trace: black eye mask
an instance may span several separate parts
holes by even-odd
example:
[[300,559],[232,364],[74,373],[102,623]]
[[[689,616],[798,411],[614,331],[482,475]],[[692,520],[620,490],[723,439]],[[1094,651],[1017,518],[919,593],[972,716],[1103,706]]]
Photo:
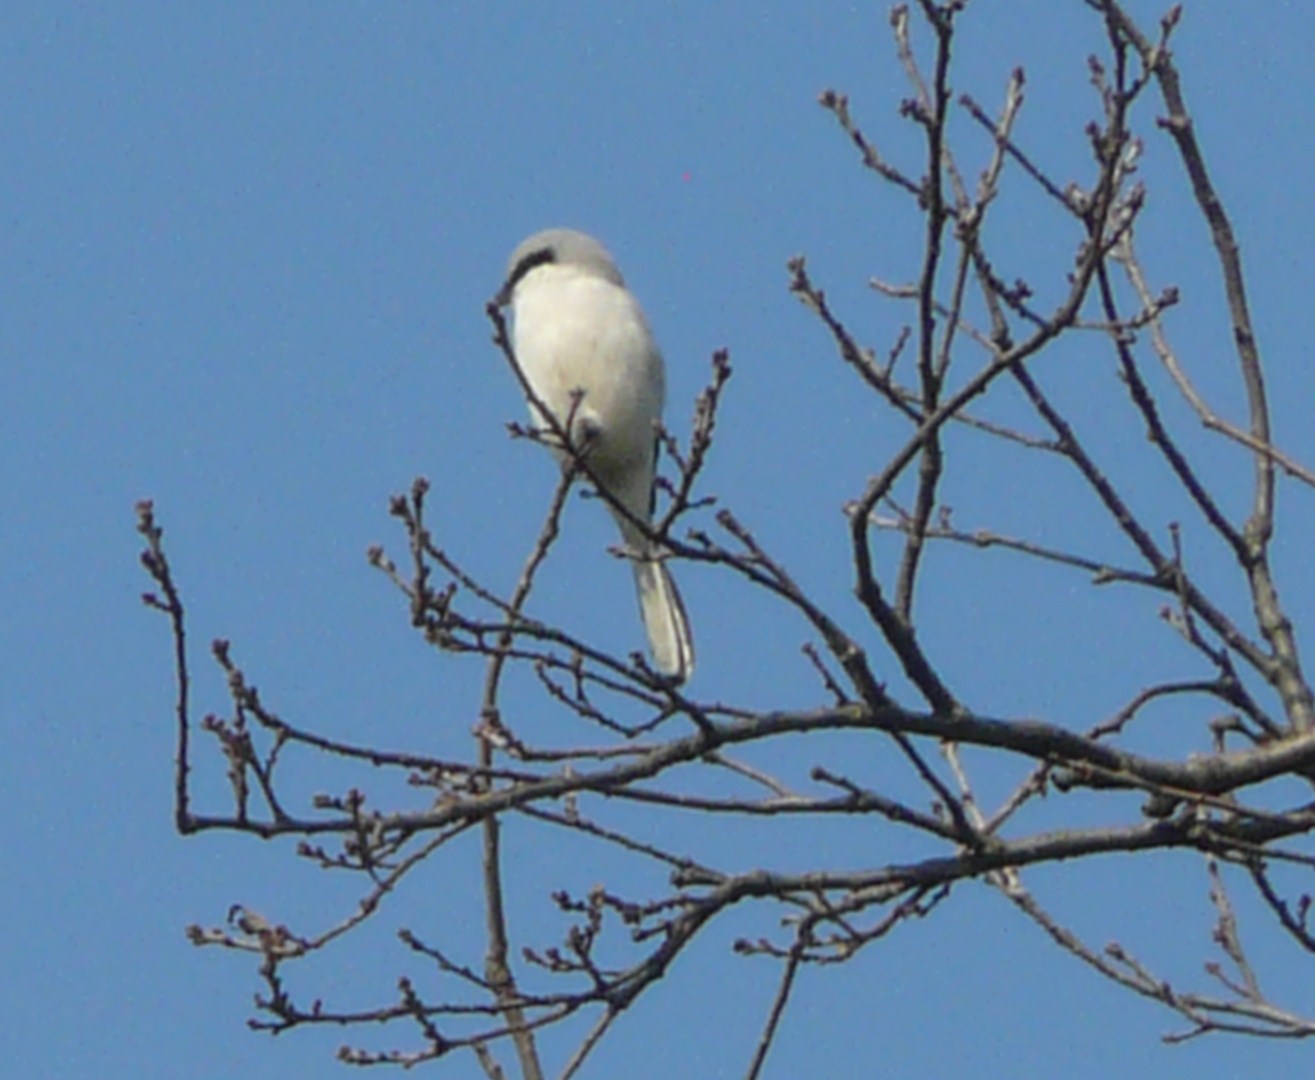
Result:
[[512,269],[497,299],[498,306],[503,306],[507,304],[516,285],[536,267],[557,262],[556,252],[550,247],[544,247],[528,253],[521,258]]

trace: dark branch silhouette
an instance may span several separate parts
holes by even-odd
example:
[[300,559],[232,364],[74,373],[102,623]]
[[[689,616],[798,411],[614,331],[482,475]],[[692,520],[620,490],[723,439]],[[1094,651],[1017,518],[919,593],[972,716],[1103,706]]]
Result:
[[[1245,949],[1234,894],[1249,891],[1249,912],[1270,916],[1300,955],[1315,954],[1310,895],[1290,890],[1314,869],[1315,798],[1292,800],[1315,780],[1315,700],[1270,559],[1280,473],[1315,487],[1315,472],[1273,442],[1261,349],[1250,317],[1238,240],[1208,170],[1169,45],[1180,14],[1175,6],[1149,34],[1114,0],[1083,0],[1104,43],[1089,72],[1099,118],[1080,134],[1091,155],[1084,182],[1062,184],[1047,171],[1045,148],[1019,145],[1014,129],[1026,102],[1023,70],[1002,71],[1003,101],[996,112],[949,89],[966,2],[920,1],[892,12],[893,48],[911,89],[899,112],[922,136],[922,161],[893,162],[858,124],[848,96],[828,89],[819,98],[868,168],[923,224],[922,254],[907,283],[872,282],[907,324],[871,347],[796,256],[787,285],[901,442],[870,478],[857,473],[845,520],[854,604],[829,610],[730,507],[702,490],[732,366],[717,352],[686,443],[663,431],[664,501],[648,533],[668,554],[770,597],[782,622],[805,637],[800,663],[818,677],[815,704],[766,710],[671,685],[644,661],[527,614],[527,604],[551,555],[571,482],[592,485],[588,456],[554,420],[542,434],[513,425],[513,435],[565,448],[568,464],[514,586],[479,580],[428,521],[429,484],[421,479],[390,505],[404,537],[404,557],[372,549],[368,559],[399,592],[423,641],[485,672],[469,756],[449,758],[335,741],[287,720],[257,691],[226,640],[212,646],[230,696],[224,715],[194,715],[184,603],[151,503],[137,508],[152,606],[168,617],[177,683],[175,809],[178,831],[298,837],[300,858],[359,880],[359,903],[335,924],[313,933],[235,905],[222,927],[188,929],[194,943],[252,953],[261,985],[251,1026],[271,1032],[329,1024],[390,1049],[342,1048],[344,1063],[416,1065],[468,1051],[488,1077],[505,1076],[511,1052],[523,1077],[574,1076],[620,1016],[660,979],[679,979],[682,953],[723,912],[760,900],[762,932],[735,951],[779,964],[779,980],[756,1045],[744,1048],[748,1077],[761,1075],[804,966],[838,966],[915,919],[932,918],[966,880],[986,882],[1085,967],[1177,1015],[1176,1041],[1221,1031],[1291,1039],[1315,1034],[1315,1019],[1269,999]],[[958,545],[982,559],[1009,558],[1020,573],[1056,566],[1091,586],[1157,597],[1162,618],[1198,662],[1191,676],[1165,670],[1098,723],[998,715],[971,703],[919,625],[935,545]],[[1028,890],[1028,869],[1111,854],[1197,851],[1216,923],[1200,931],[1210,953],[1201,987],[1177,987],[1121,945],[1091,946]],[[1243,394],[1241,422],[1200,394],[1165,325],[1178,291],[1151,283],[1134,244],[1147,204],[1136,170],[1143,139],[1168,139],[1216,250]],[[328,963],[364,921],[388,917],[389,900],[472,829],[481,835],[482,956],[442,928],[398,927],[398,992],[370,1008],[345,1008],[291,991],[286,974],[312,954]],[[959,435],[1058,464],[1070,491],[1099,507],[1120,550],[1116,560],[1073,545],[955,523],[943,491],[959,465]],[[850,819],[857,830],[900,830],[922,845],[918,858],[879,865],[775,869],[769,847],[756,870],[727,869],[633,831],[634,815],[701,814],[710,829],[735,820]],[[517,871],[502,856],[501,831],[526,823],[605,846],[654,886],[638,896],[601,883],[581,895],[562,885],[552,897],[567,928],[558,942],[514,943],[503,906]],[[1024,189],[1054,230],[1072,235],[1071,265],[1032,284],[1007,272],[988,230],[1006,184]],[[1098,418],[1073,413],[1048,389],[1055,343],[1079,336],[1111,358],[1127,408]],[[1184,524],[1138,509],[1090,431],[1118,424],[1144,440],[1147,469],[1161,466],[1195,516]],[[1156,395],[1161,385],[1182,396],[1202,425],[1252,461],[1249,507],[1239,521]],[[359,766],[360,786],[298,806],[285,792],[283,763],[295,755]],[[1163,758],[1135,751],[1130,736],[1172,702],[1199,717],[1192,753]],[[563,732],[560,743],[534,746],[502,689],[510,671],[530,673]],[[228,808],[201,810],[191,790],[196,732],[215,740],[233,795]],[[892,743],[905,774],[897,787],[862,758],[831,765],[828,738],[848,732]],[[815,750],[806,778],[774,775],[744,751],[802,735]],[[1015,765],[1022,779],[994,806],[981,801],[963,747]],[[548,1070],[538,1033],[581,1017],[571,1055]],[[377,804],[379,772],[395,774],[424,796],[409,806]],[[494,342],[532,402],[497,304],[489,304]],[[1232,578],[1191,557],[1184,536],[1221,544]],[[1109,799],[1103,826],[1080,824],[1069,794]],[[1028,408],[1024,425],[999,423],[986,406],[1008,393]],[[1249,601],[1244,618],[1225,597],[1240,586]],[[979,141],[949,139],[956,115]],[[1018,824],[1026,806],[1045,824],[1034,832]]]

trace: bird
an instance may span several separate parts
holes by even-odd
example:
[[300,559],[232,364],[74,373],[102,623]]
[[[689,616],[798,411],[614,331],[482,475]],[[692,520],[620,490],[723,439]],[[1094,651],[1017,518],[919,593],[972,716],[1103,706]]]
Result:
[[[656,670],[677,685],[687,682],[696,662],[686,609],[667,566],[663,548],[648,535],[654,515],[658,435],[665,399],[665,364],[639,302],[628,289],[613,257],[597,239],[571,228],[552,228],[533,234],[518,245],[509,258],[505,283],[494,303],[512,310],[512,353],[526,387],[532,426],[553,449],[563,469],[575,469],[579,457],[589,478],[601,489],[619,529],[632,567],[643,623]],[[567,435],[576,455],[561,445],[546,414],[551,414],[557,431]]]

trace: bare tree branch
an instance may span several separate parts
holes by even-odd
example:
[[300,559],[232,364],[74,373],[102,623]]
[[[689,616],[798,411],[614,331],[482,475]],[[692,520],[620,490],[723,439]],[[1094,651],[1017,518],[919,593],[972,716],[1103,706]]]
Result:
[[[431,484],[421,479],[389,504],[406,550],[395,559],[376,546],[367,558],[396,592],[418,637],[453,665],[483,665],[478,699],[440,698],[450,714],[477,718],[470,750],[445,754],[351,744],[284,717],[221,638],[210,649],[228,691],[219,712],[199,715],[192,688],[186,609],[151,503],[137,506],[150,607],[166,616],[174,671],[174,818],[178,832],[295,838],[299,865],[355,882],[357,903],[307,929],[236,903],[221,926],[187,928],[193,944],[251,956],[259,989],[251,1027],[272,1033],[329,1025],[386,1045],[342,1047],[343,1063],[403,1066],[471,1059],[485,1077],[576,1077],[625,1014],[662,981],[681,978],[686,950],[734,909],[762,927],[734,944],[742,962],[779,965],[745,1075],[762,1076],[811,967],[830,971],[952,900],[961,882],[983,881],[1083,968],[1174,1015],[1173,1043],[1224,1031],[1277,1039],[1315,1036],[1315,1019],[1272,998],[1263,963],[1245,948],[1255,919],[1271,919],[1300,960],[1315,955],[1308,876],[1315,867],[1315,700],[1268,555],[1277,528],[1275,471],[1315,486],[1315,471],[1276,447],[1236,235],[1208,172],[1169,46],[1179,8],[1147,35],[1116,0],[1084,0],[1100,50],[1086,68],[1098,119],[1072,137],[1089,155],[1082,182],[1059,183],[1039,150],[1020,139],[1024,69],[1003,68],[997,114],[952,91],[957,56],[974,45],[966,0],[921,0],[892,10],[893,60],[910,88],[897,116],[919,134],[921,165],[891,161],[853,119],[848,96],[830,89],[820,97],[867,169],[922,229],[918,257],[870,282],[880,315],[845,313],[812,278],[803,255],[790,259],[788,290],[814,318],[833,365],[901,440],[885,459],[856,461],[843,535],[852,601],[831,603],[762,539],[772,534],[705,490],[732,368],[726,351],[716,352],[686,440],[660,431],[663,508],[652,524],[634,520],[667,559],[698,563],[712,585],[754,591],[782,632],[795,632],[811,698],[787,701],[774,668],[716,698],[661,678],[644,660],[533,612],[533,593],[551,558],[572,481],[582,480],[618,509],[590,471],[589,448],[539,403],[518,364],[501,308],[488,305],[494,341],[543,423],[511,426],[513,436],[550,445],[566,465],[517,579],[504,587],[470,572],[459,526],[430,526]],[[941,634],[927,631],[928,595],[956,592],[932,552],[939,543],[984,563],[995,548],[1011,588],[1035,590],[1042,565],[1074,570],[1119,599],[1155,598],[1149,619],[1169,645],[1143,681],[1114,670],[1102,705],[1070,697],[1036,718],[973,700]],[[1216,254],[1242,386],[1241,425],[1206,403],[1165,325],[1178,291],[1153,287],[1132,243],[1142,214],[1154,212],[1136,172],[1145,137],[1171,141]],[[1096,948],[1071,927],[1062,890],[1044,904],[1033,890],[1032,867],[1060,880],[1085,861],[1111,855],[1147,862],[1165,853],[1199,852],[1213,922],[1196,930],[1207,957],[1193,984],[1118,943]],[[1047,530],[1006,521],[1007,499],[984,500],[980,527],[960,528],[949,500],[977,446],[1022,469],[1043,461],[1055,506],[1081,498],[1100,524]],[[293,977],[342,960],[367,922],[396,919],[397,986],[369,1004],[304,996]],[[1245,521],[1231,517],[1223,486],[1158,399],[1157,363],[1206,428],[1241,446],[1254,462]],[[483,932],[400,925],[401,896],[427,877],[460,874],[479,886]],[[1056,346],[1069,340],[1113,360],[1118,404],[1098,415],[1067,405]],[[1064,266],[1025,265],[996,234],[1011,184],[1067,246]],[[624,871],[584,881],[573,862],[552,879],[506,860],[504,838],[532,828],[538,843],[594,847]],[[849,832],[853,857],[793,850],[783,837],[803,820]],[[559,929],[527,940],[507,914],[546,898]],[[214,746],[223,796],[196,801],[197,744]],[[307,799],[287,777],[332,765],[333,789]],[[1147,506],[1140,470],[1155,471],[1172,498]],[[753,837],[732,853],[718,840],[749,821]],[[481,836],[478,871],[461,861],[463,838]],[[554,1055],[541,1031],[570,1031],[570,1047]],[[1168,114],[1157,125],[1144,117],[1156,92]],[[1108,434],[1144,454],[1110,454]],[[1167,518],[1168,503],[1189,507],[1186,523]],[[970,633],[992,631],[974,611]]]

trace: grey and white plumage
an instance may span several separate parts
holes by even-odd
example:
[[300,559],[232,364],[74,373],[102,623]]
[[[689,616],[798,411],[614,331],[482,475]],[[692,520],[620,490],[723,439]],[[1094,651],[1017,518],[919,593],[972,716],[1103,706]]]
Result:
[[[569,419],[572,444],[583,452],[589,473],[619,507],[608,502],[631,558],[642,617],[657,671],[683,683],[694,669],[694,652],[684,605],[659,550],[640,526],[652,523],[658,423],[661,419],[665,393],[664,362],[639,304],[628,290],[612,257],[596,239],[575,230],[556,228],[537,233],[521,243],[511,256],[501,301],[512,306],[513,348],[519,367],[536,398],[564,430]],[[531,402],[531,419],[539,430],[551,427]],[[566,450],[554,451],[565,466],[570,460]]]

